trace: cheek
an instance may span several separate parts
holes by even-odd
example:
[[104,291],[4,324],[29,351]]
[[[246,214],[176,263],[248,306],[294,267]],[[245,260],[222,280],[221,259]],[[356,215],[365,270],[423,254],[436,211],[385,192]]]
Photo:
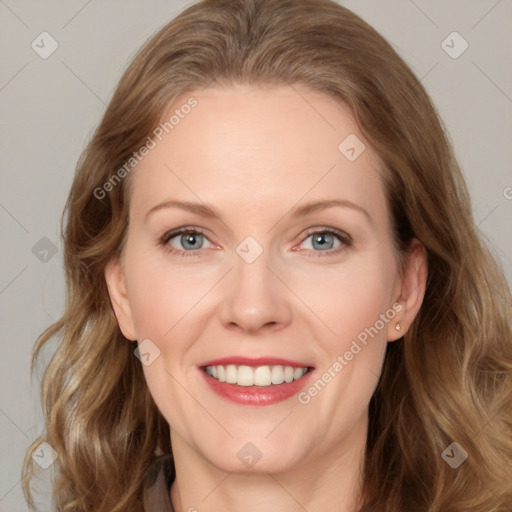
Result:
[[[394,278],[394,264],[392,259],[383,255],[362,259],[335,268],[323,269],[311,273],[307,280],[297,281],[298,295],[305,298],[306,304],[326,326],[326,336],[321,337],[337,349],[341,348],[377,322],[382,314],[386,314],[391,305],[390,301]],[[382,321],[376,326],[383,331]]]
[[[365,410],[378,381],[387,344],[387,327],[396,314],[390,301],[394,276],[394,259],[382,254],[365,261],[361,260],[344,271],[334,273],[329,280],[329,299],[324,301],[323,318],[335,335],[321,337],[321,342],[324,355],[317,388],[325,391],[318,392],[311,390],[313,394],[303,395],[301,403],[317,402],[315,406],[326,412],[333,426],[353,422]],[[316,294],[317,301],[321,301],[321,294]],[[314,397],[322,395],[320,401]],[[342,402],[343,408],[337,407]]]
[[139,257],[135,254],[132,259],[132,264],[130,268],[128,287],[131,311],[138,339],[145,338],[155,339],[155,343],[162,343],[171,338],[174,330],[179,324],[193,309],[210,285],[210,279],[201,272],[201,278],[196,270],[182,266],[168,266],[162,257],[148,257],[143,255]]
[[187,358],[188,350],[193,342],[189,322],[197,311],[194,307],[204,293],[203,288],[211,287],[208,279],[199,278],[197,273],[173,268],[163,268],[162,261],[153,258],[134,255],[130,274],[129,289],[131,310],[138,341],[150,339],[158,349],[158,355],[150,365],[143,365],[144,376],[150,392],[157,406],[167,422],[183,432],[187,431],[184,419],[189,417],[191,413],[199,413],[194,409],[195,403],[179,384],[186,379],[181,372],[182,363]]

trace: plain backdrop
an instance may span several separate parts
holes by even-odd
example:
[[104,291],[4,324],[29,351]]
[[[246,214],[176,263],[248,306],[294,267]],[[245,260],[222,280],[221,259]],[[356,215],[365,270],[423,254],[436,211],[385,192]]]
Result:
[[[138,48],[155,32],[191,3],[178,0],[66,0],[0,0],[0,31],[1,65],[0,71],[1,151],[0,223],[2,244],[0,275],[1,348],[0,367],[0,511],[27,512],[20,484],[22,459],[31,441],[42,432],[43,425],[39,394],[40,371],[31,377],[29,368],[32,347],[38,335],[62,315],[65,296],[59,221],[73,178],[76,161],[100,119],[121,73]],[[507,275],[508,283],[512,283],[510,222],[512,211],[512,86],[511,45],[512,0],[348,0],[341,3],[357,13],[386,37],[419,77],[439,110],[470,188],[475,218]],[[52,468],[41,471],[41,487],[47,489]],[[40,56],[57,44],[58,48],[46,58]]]

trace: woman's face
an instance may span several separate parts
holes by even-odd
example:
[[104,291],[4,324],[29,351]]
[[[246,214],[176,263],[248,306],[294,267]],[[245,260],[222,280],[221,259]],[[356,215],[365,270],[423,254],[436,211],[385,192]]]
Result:
[[[390,218],[376,154],[362,136],[348,108],[328,96],[298,87],[235,86],[228,88],[211,88],[180,98],[163,118],[166,122],[177,108],[180,121],[153,135],[154,145],[133,172],[127,241],[120,265],[113,261],[106,273],[110,294],[122,332],[129,339],[138,339],[145,377],[154,400],[171,427],[173,448],[185,450],[225,471],[279,471],[326,457],[347,457],[366,440],[368,404],[379,379],[387,342],[401,337],[418,310],[422,288],[415,279],[420,264],[401,278],[392,244]],[[179,110],[192,95],[198,105]],[[395,328],[398,321],[403,326],[400,333]]]

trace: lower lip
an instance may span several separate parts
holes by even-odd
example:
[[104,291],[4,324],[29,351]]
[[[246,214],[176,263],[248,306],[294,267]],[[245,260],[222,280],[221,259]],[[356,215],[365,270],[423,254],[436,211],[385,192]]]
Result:
[[266,387],[250,386],[243,386],[222,382],[206,374],[204,370],[200,369],[207,383],[214,392],[223,398],[238,404],[261,406],[274,404],[290,398],[300,392],[305,386],[313,370],[309,370],[303,377],[296,381]]

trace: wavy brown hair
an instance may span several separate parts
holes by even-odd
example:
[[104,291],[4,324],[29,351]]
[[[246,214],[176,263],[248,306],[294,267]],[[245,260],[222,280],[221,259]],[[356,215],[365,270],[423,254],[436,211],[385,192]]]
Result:
[[[361,131],[384,163],[386,196],[393,216],[395,241],[402,255],[415,236],[427,249],[429,274],[423,304],[411,328],[400,341],[388,344],[382,377],[370,404],[370,417],[361,510],[385,512],[509,512],[512,508],[512,359],[511,296],[501,269],[495,262],[473,220],[467,189],[439,116],[423,86],[387,41],[357,15],[330,0],[205,0],[190,7],[156,33],[139,52],[124,73],[93,136],[80,158],[61,220],[66,280],[65,314],[39,336],[33,350],[32,371],[45,343],[58,334],[60,342],[43,376],[41,393],[46,422],[46,434],[34,441],[26,456],[23,469],[23,490],[31,509],[35,508],[30,488],[33,450],[45,439],[58,453],[52,493],[58,511],[97,512],[141,511],[144,473],[158,453],[171,453],[169,426],[157,408],[147,388],[140,362],[133,354],[136,345],[122,336],[109,297],[104,276],[105,265],[122,251],[128,223],[130,174],[100,199],[94,194],[146,141],[176,97],[213,84],[302,85],[350,105]],[[468,452],[468,459],[457,469],[452,469],[440,455],[454,440]]]

